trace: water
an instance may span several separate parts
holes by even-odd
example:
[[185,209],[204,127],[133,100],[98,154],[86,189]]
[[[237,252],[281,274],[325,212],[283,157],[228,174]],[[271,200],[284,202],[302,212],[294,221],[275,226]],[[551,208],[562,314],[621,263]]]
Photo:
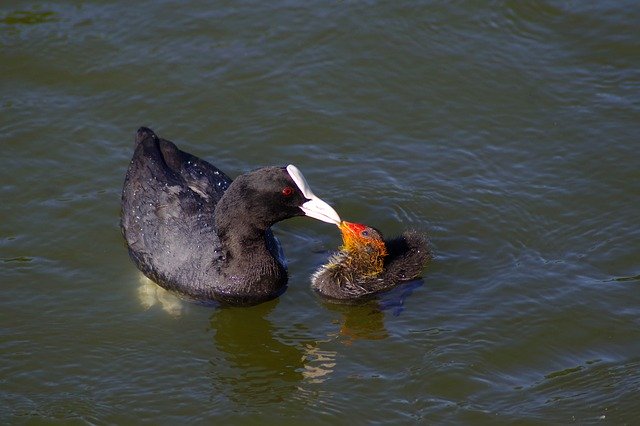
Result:
[[[636,423],[640,382],[639,148],[640,120],[640,9],[636,2],[458,2],[454,3],[338,2],[191,2],[4,2],[0,5],[1,141],[0,267],[2,327],[0,346],[0,417],[3,423],[209,423],[219,421],[247,424],[315,423],[513,423]],[[323,305],[309,290],[309,276],[341,241],[334,227],[301,217],[276,227],[289,260],[289,290],[278,300],[250,308],[222,309],[177,303],[168,297],[155,304],[140,299],[141,277],[128,257],[119,229],[119,195],[137,127],[144,124],[234,176],[262,165],[297,164],[317,194],[334,205],[345,219],[367,223],[391,236],[409,227],[429,231],[436,255],[421,281],[410,283],[363,307]]]

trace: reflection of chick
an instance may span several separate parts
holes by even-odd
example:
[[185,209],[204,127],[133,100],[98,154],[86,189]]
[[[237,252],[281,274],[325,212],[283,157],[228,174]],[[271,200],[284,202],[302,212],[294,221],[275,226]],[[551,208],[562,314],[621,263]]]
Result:
[[342,221],[339,226],[342,233],[343,241],[340,251],[330,257],[328,263],[320,267],[312,276],[312,288],[323,297],[338,302],[356,302],[392,288],[402,282],[418,277],[426,263],[432,258],[426,237],[416,231],[407,231],[397,238],[385,241],[379,231],[364,225]]
[[342,314],[342,320],[339,332],[340,340],[344,345],[349,345],[358,340],[382,340],[388,338],[389,334],[385,327],[384,321],[385,315],[378,305],[377,301],[372,304],[363,304],[359,306],[348,306],[334,305]]

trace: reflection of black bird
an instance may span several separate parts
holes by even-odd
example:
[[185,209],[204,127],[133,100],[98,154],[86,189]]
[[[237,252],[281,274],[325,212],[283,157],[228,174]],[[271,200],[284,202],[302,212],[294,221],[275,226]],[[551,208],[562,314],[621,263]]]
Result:
[[199,301],[220,301],[233,304],[254,304],[277,297],[286,287],[287,272],[280,245],[271,232],[270,226],[279,221],[296,216],[306,215],[330,223],[339,223],[339,217],[331,207],[313,194],[300,171],[295,166],[262,168],[240,176],[233,181],[221,171],[207,162],[180,150],[171,142],[157,137],[151,129],[141,128],[137,132],[135,152],[126,175],[122,197],[122,230],[132,259],[144,274],[163,287]]
[[328,263],[320,267],[312,277],[312,288],[321,296],[330,301],[345,303],[351,303],[361,301],[394,287],[404,281],[411,280],[419,276],[425,265],[432,258],[426,237],[416,231],[406,231],[399,238],[384,240],[382,234],[376,229],[360,224],[342,221],[339,226],[342,232],[343,244],[339,251],[330,258]]
[[299,383],[303,380],[304,355],[302,346],[285,344],[274,334],[274,327],[267,317],[277,304],[277,300],[247,308],[224,308],[215,310],[210,321],[211,327],[215,333],[214,340],[216,348],[223,353],[226,363],[222,360],[211,360],[214,367],[211,374],[216,391],[224,394],[238,402],[244,401],[254,406],[256,402],[287,401],[291,393],[296,391]]

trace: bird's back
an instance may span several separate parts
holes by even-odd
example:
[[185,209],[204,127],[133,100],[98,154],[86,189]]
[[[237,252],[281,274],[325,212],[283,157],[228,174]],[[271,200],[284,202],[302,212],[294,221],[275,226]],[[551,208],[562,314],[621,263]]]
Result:
[[383,281],[389,283],[393,286],[399,282],[413,279],[419,276],[427,263],[432,259],[432,253],[426,235],[417,231],[410,230],[405,232],[399,237],[385,241],[388,253],[384,264]]
[[205,284],[209,277],[220,242],[214,230],[214,217],[215,207],[232,180],[212,164],[179,150],[172,142],[158,138],[153,132],[142,129],[138,132],[137,145],[125,179],[122,200],[122,228],[131,256],[141,271],[165,288],[183,292],[187,285],[191,291],[207,292]]

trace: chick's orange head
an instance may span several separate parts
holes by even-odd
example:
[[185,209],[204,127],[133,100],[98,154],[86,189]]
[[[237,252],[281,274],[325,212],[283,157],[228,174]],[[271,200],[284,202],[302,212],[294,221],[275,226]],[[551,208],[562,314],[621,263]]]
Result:
[[343,221],[338,225],[342,233],[343,243],[343,249],[347,251],[357,251],[364,250],[368,252],[374,252],[380,256],[383,256],[387,254],[385,245],[381,234],[375,229],[362,224]]

